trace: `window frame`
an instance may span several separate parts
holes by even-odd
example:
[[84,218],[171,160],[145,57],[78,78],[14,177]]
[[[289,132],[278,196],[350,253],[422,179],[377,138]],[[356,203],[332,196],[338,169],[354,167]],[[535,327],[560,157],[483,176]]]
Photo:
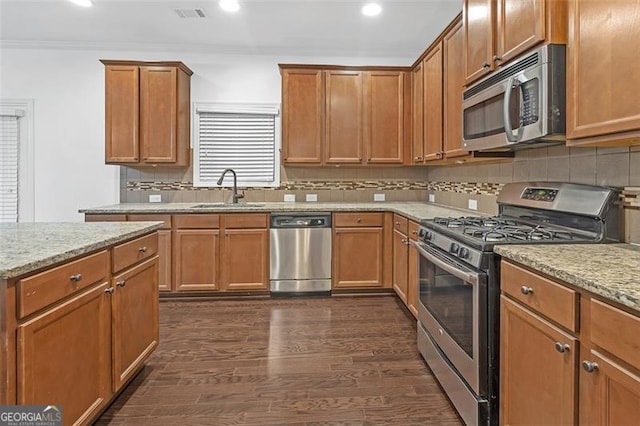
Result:
[[200,177],[199,158],[200,148],[200,113],[207,113],[262,114],[274,116],[274,179],[270,182],[249,181],[238,179],[238,187],[247,188],[276,188],[280,186],[281,172],[282,122],[281,108],[279,103],[233,103],[211,102],[194,102],[192,110],[193,112],[192,123],[193,133],[192,142],[193,186],[207,188],[215,187],[224,188],[229,188],[233,187],[233,179],[225,177],[222,185],[218,186],[215,181],[202,180]]

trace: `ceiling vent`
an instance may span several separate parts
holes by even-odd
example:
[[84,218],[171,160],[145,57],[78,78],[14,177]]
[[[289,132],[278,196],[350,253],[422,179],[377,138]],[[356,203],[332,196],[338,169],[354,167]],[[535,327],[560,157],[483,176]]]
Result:
[[173,9],[180,18],[206,18],[207,16],[204,10],[200,8],[197,8],[193,9]]

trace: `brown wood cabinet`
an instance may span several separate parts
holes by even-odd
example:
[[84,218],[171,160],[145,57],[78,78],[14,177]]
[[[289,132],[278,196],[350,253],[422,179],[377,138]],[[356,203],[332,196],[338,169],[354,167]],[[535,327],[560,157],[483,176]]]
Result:
[[175,229],[174,234],[174,264],[176,291],[188,291],[219,290],[219,268],[218,264],[219,252],[219,237],[220,233],[218,229]]
[[412,98],[411,120],[412,126],[412,134],[411,138],[412,144],[412,159],[411,163],[416,164],[421,164],[424,160],[424,119],[425,121],[424,112],[424,61],[418,61],[411,70]]
[[0,282],[2,306],[3,326],[0,330],[3,351],[0,390],[0,403],[14,405],[55,405],[63,407],[63,425],[83,425],[91,423],[143,365],[157,345],[159,328],[158,319],[158,256],[150,250],[142,254],[131,248],[143,243],[150,247],[157,247],[156,236],[154,232],[51,267],[40,272]]
[[[575,405],[578,348],[577,339],[530,311],[503,296],[501,302],[501,364],[500,415],[501,423],[505,425],[541,424],[576,424],[576,403]],[[557,345],[562,345],[563,352],[558,352]]]
[[370,288],[380,288],[384,286],[383,277],[383,252],[384,218],[382,213],[334,213],[334,219],[332,259],[333,269],[333,289]]
[[320,165],[343,164],[403,164],[405,160],[405,128],[410,90],[410,84],[405,67],[386,68],[285,65],[281,64],[283,95],[283,162],[287,164],[313,164]]
[[316,69],[281,69],[282,83],[282,151],[283,163],[303,163],[317,165],[322,164],[322,145],[324,132],[323,128],[324,122],[324,75],[322,70]]
[[640,37],[640,9],[636,0],[600,1],[570,0],[569,5],[569,41],[567,47],[567,145],[572,146],[586,145],[591,146],[622,145],[640,145],[640,104],[633,92],[640,82],[640,60],[637,41]]
[[567,42],[567,9],[566,0],[465,0],[463,6],[464,36],[464,83],[469,84],[512,60],[533,47],[544,42],[564,44]]
[[418,235],[419,224],[410,220],[409,225],[409,237],[410,241],[408,247],[408,270],[407,303],[407,307],[417,320],[418,314],[419,281],[419,267],[420,255],[413,242],[419,240]]
[[395,213],[393,217],[394,228],[393,233],[393,265],[392,286],[396,293],[403,302],[408,306],[408,249],[409,239],[407,235],[408,231],[408,223],[407,219]]
[[463,63],[461,60],[463,53],[463,30],[462,21],[455,25],[445,35],[443,39],[444,61],[444,90],[446,95],[444,97],[444,124],[443,147],[444,157],[449,158],[469,155],[468,151],[462,149],[462,92],[464,81],[464,72]]
[[156,256],[113,277],[112,282],[113,293],[112,304],[112,352],[113,368],[112,389],[115,393],[138,371],[140,364],[157,348],[159,337],[158,297],[158,257]]
[[222,244],[221,268],[222,273],[221,290],[238,291],[269,290],[269,244],[268,215],[261,213],[244,214],[224,215],[223,220],[225,224],[224,237]]
[[[500,376],[500,422],[505,425],[532,424],[588,424],[611,425],[631,424],[640,414],[640,355],[637,349],[640,345],[640,315],[616,306],[614,302],[603,301],[589,292],[551,279],[507,261],[502,260],[501,285],[503,293],[501,297]],[[527,298],[537,293],[540,298],[534,299]]]
[[192,71],[180,62],[152,62],[101,60],[105,67],[105,125],[106,135],[105,142],[106,164],[149,165],[157,164],[183,166],[190,165],[190,78]]
[[105,291],[109,286],[109,282],[103,282],[57,306],[40,314],[18,326],[17,335],[18,344],[17,365],[17,404],[39,404],[46,405],[55,404],[63,407],[64,425],[86,424],[102,410],[111,397],[111,299]]

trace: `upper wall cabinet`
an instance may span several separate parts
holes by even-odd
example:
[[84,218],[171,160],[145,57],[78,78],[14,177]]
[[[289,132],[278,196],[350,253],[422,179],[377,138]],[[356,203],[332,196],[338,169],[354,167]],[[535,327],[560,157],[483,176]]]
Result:
[[565,44],[567,40],[567,7],[566,0],[465,0],[463,6],[464,40],[465,84],[469,84],[515,58],[541,42]]
[[190,78],[192,71],[180,62],[149,62],[101,60],[105,67],[105,91],[106,135],[105,144],[106,164],[149,165],[160,164],[165,165],[189,166],[190,116]]
[[636,94],[640,81],[640,56],[638,55],[640,35],[640,4],[637,0],[597,1],[571,0],[569,4],[569,42],[567,48],[567,145],[629,145],[640,144],[640,103]]
[[283,129],[283,163],[316,165],[333,164],[400,164],[404,162],[405,121],[406,113],[405,102],[409,101],[409,80],[404,69],[385,70],[342,67],[304,67],[293,65],[280,65],[282,77]]

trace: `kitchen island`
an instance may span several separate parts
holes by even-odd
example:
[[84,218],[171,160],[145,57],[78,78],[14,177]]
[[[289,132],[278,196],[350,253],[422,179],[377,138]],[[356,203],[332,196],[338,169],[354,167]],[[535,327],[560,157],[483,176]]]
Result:
[[39,405],[53,405],[62,410],[63,424],[87,424],[94,420],[143,365],[158,345],[158,230],[162,225],[156,222],[132,223],[24,223],[0,225],[0,397],[0,404]]

